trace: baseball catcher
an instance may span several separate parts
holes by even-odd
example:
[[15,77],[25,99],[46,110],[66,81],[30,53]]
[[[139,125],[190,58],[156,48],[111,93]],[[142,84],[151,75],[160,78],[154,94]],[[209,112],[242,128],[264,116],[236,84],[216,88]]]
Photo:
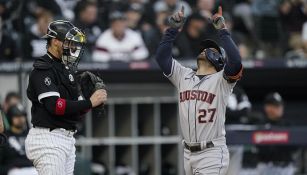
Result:
[[[76,154],[75,153],[75,140],[74,135],[76,132],[76,124],[81,121],[84,115],[89,109],[98,107],[105,103],[107,99],[107,93],[101,80],[88,73],[84,73],[80,80],[83,81],[82,87],[78,87],[76,73],[77,67],[86,43],[86,36],[81,30],[68,21],[58,20],[50,23],[47,30],[45,37],[47,41],[47,53],[43,56],[35,61],[29,77],[29,84],[27,90],[27,95],[32,103],[31,113],[32,117],[31,122],[34,126],[30,130],[25,141],[25,145],[27,157],[32,161],[39,175],[73,175]],[[81,96],[81,90],[86,99]],[[89,86],[87,90],[85,85]]]

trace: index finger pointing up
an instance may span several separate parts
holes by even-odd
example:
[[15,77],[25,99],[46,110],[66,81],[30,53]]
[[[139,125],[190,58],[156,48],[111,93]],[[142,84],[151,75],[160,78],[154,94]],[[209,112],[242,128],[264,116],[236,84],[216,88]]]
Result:
[[222,7],[220,5],[218,9],[218,14],[222,16]]
[[184,4],[183,6],[182,4],[181,9],[182,14],[184,14]]

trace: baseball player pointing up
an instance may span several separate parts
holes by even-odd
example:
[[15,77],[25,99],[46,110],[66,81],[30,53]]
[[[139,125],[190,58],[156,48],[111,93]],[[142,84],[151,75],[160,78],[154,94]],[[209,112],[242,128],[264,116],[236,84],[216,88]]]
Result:
[[178,99],[180,122],[183,136],[184,154],[184,167],[187,175],[197,174],[206,175],[222,175],[226,174],[229,162],[229,155],[225,135],[225,113],[228,98],[232,92],[237,80],[239,80],[242,74],[242,69],[241,59],[238,50],[226,28],[225,21],[222,15],[222,8],[219,7],[218,13],[212,16],[212,22],[217,31],[223,47],[221,47],[215,42],[211,40],[204,40],[200,45],[201,49],[197,59],[197,70],[195,71],[190,68],[185,67],[172,58],[172,47],[174,40],[184,24],[184,8],[169,18],[170,28],[167,29],[157,50],[156,59],[164,74],[178,90]]

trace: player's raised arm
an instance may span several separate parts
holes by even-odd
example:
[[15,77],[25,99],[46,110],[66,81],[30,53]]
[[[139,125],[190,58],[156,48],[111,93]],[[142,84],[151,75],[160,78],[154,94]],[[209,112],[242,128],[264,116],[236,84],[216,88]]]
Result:
[[165,75],[169,75],[171,73],[172,65],[172,49],[173,43],[179,31],[182,27],[184,23],[185,18],[184,17],[184,7],[182,7],[181,11],[177,12],[169,18],[169,22],[170,28],[167,29],[157,49],[156,55],[156,59],[158,63]]
[[241,57],[237,47],[231,37],[226,27],[225,21],[222,15],[222,9],[223,8],[219,7],[218,11],[219,12],[214,15],[213,14],[212,21],[214,26],[218,31],[219,36],[221,40],[221,43],[226,52],[228,59],[224,68],[224,70],[225,78],[230,81],[233,82],[241,78],[242,74],[243,67],[241,61]]

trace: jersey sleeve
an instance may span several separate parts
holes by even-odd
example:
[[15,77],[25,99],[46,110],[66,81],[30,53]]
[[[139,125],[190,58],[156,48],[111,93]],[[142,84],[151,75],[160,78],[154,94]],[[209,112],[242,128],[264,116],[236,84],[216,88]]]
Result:
[[31,82],[35,91],[39,102],[44,98],[54,96],[60,97],[60,92],[59,94],[58,88],[55,83],[56,83],[56,79],[54,74],[51,69],[47,69],[49,70],[33,70],[36,71],[32,73]]
[[243,71],[243,66],[241,66],[240,70],[237,74],[233,75],[227,75],[224,71],[223,76],[225,80],[228,80],[226,81],[230,83],[230,84],[235,82],[241,79]]
[[242,72],[243,68],[239,51],[236,45],[232,39],[230,33],[225,29],[221,29],[223,30],[219,30],[218,33],[220,37],[221,43],[227,54],[228,60],[227,58],[226,64],[224,68],[224,78],[230,83],[237,81],[242,77]]
[[219,74],[219,78],[221,83],[220,84],[220,90],[223,92],[220,94],[223,94],[225,98],[222,99],[224,99],[224,103],[227,104],[228,102],[229,96],[230,96],[232,92],[234,87],[235,87],[237,81],[235,81],[231,82],[226,79],[225,80],[225,75],[224,70],[223,70],[218,73]]
[[222,83],[222,85],[223,83],[225,87],[226,86],[232,89],[233,87],[234,89],[234,85],[235,86],[237,81],[233,81],[228,78],[230,76],[226,76],[225,71],[223,70],[219,72],[220,74],[220,76],[222,80],[221,79]]
[[164,72],[164,74],[172,83],[176,88],[179,88],[180,86],[180,80],[181,82],[182,78],[184,78],[187,73],[191,71],[192,70],[183,66],[178,62],[174,59],[172,59],[172,66],[170,74],[166,75]]

